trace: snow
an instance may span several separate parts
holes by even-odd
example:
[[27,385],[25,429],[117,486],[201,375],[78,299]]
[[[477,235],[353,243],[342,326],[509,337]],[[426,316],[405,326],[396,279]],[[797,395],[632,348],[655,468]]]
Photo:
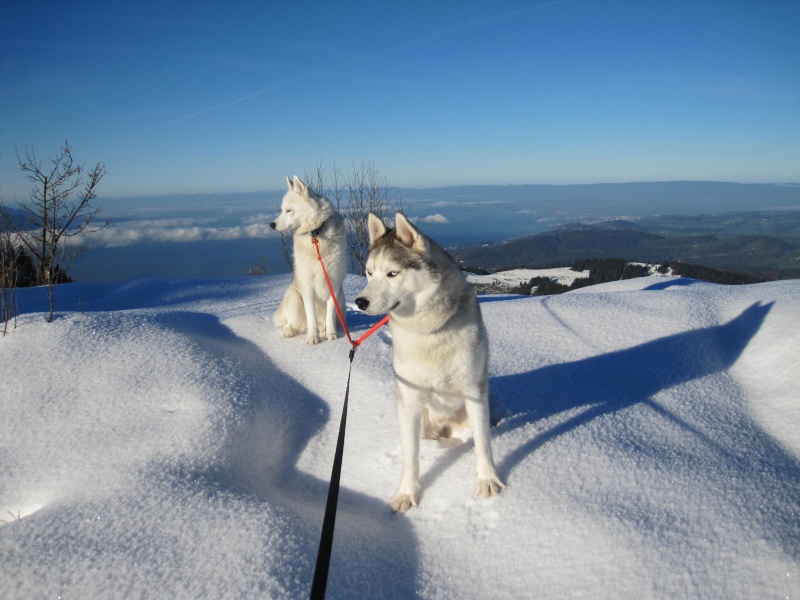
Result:
[[[474,457],[470,441],[448,448],[427,440],[421,447],[421,506],[404,515],[394,515],[386,504],[400,478],[400,443],[394,408],[390,334],[386,327],[361,345],[353,363],[344,469],[328,591],[329,598],[666,598],[673,597],[780,598],[800,596],[800,369],[800,280],[730,287],[673,278],[640,278],[592,287],[553,297],[488,296],[481,303],[491,341],[491,388],[503,419],[492,431],[497,468],[508,486],[499,497],[484,502],[473,497]],[[287,275],[229,280],[139,280],[112,286],[72,284],[56,288],[56,321],[45,323],[45,290],[20,290],[18,326],[0,340],[0,458],[3,470],[0,482],[0,586],[3,598],[92,598],[305,597],[310,588],[347,374],[349,347],[344,339],[308,347],[302,338],[283,340],[270,322],[289,280]],[[355,333],[376,322],[349,307],[348,318]],[[345,291],[352,301],[364,282],[350,276]]]
[[499,272],[487,275],[467,274],[468,280],[474,284],[483,284],[488,285],[497,284],[505,286],[516,286],[529,281],[534,278],[541,277],[547,277],[560,284],[568,286],[572,284],[575,279],[582,278],[587,278],[591,275],[589,270],[581,271],[575,271],[568,267],[556,267],[558,268],[538,269],[513,269]]

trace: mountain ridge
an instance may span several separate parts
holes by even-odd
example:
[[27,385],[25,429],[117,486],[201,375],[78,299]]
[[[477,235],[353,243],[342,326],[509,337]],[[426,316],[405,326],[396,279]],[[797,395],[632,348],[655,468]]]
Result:
[[[493,244],[463,245],[451,248],[451,253],[462,265],[486,271],[499,271],[522,267],[537,268],[567,265],[579,260],[594,258],[620,258],[631,261],[655,263],[674,261],[742,272],[769,279],[800,278],[800,244],[787,240],[794,239],[793,231],[782,239],[771,235],[747,232],[727,234],[722,230],[698,231],[691,227],[671,231],[671,235],[666,235],[661,226],[646,219],[640,221],[614,220],[590,224],[574,224]],[[705,217],[691,218],[684,216],[686,225],[695,225]],[[752,220],[760,220],[760,213],[753,213]],[[791,217],[800,223],[800,215]]]

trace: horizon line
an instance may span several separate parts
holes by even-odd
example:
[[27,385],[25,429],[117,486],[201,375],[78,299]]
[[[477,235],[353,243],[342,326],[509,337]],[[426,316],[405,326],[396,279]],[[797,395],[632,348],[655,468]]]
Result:
[[[708,184],[754,186],[758,185],[784,187],[800,187],[800,181],[794,182],[788,181],[740,182],[729,180],[697,179],[680,179],[666,180],[642,180],[578,183],[478,183],[427,185],[387,185],[390,189],[423,191],[428,190],[440,190],[454,188],[486,188],[493,187],[502,188],[525,187],[578,187],[624,185],[688,184]],[[239,190],[172,191],[174,192],[134,193],[117,193],[97,196],[101,199],[158,198],[176,196],[207,196],[236,194],[243,195],[266,193],[285,193],[283,188],[263,188],[243,191]]]

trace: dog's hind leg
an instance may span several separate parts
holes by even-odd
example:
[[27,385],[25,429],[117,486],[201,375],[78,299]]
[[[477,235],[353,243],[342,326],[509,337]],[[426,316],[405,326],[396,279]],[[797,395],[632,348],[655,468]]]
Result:
[[299,290],[294,286],[290,286],[273,318],[273,322],[276,327],[283,328],[283,333],[284,337],[292,337],[306,331],[306,321],[303,309],[303,302]]

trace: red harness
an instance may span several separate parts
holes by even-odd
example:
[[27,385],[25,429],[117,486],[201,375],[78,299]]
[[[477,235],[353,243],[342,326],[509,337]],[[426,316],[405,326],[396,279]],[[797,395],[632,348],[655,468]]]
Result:
[[331,284],[328,274],[321,256],[318,239],[314,234],[311,238],[316,250],[317,256],[322,268],[323,272],[331,297],[334,301],[335,307],[340,321],[353,350],[359,346],[362,342],[389,321],[389,315],[386,316],[355,341],[352,339],[342,311],[339,305],[334,291]]

